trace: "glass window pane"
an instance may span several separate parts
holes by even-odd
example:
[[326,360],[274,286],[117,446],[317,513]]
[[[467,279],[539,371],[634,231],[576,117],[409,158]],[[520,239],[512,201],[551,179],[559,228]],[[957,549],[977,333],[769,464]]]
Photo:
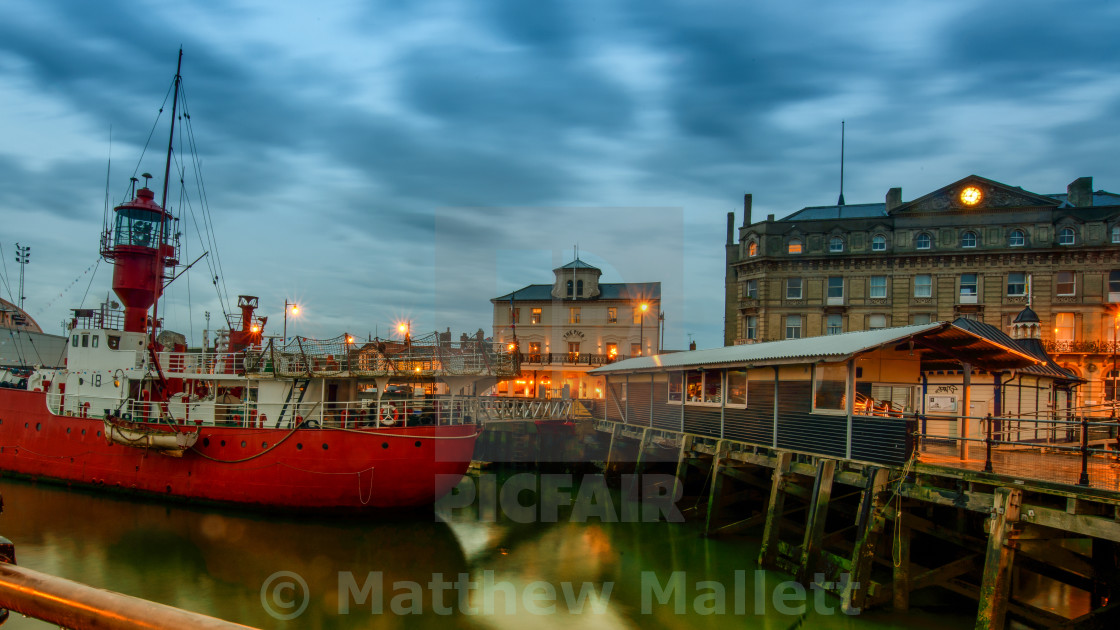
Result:
[[668,400],[671,402],[681,402],[682,398],[683,380],[683,373],[677,372],[672,372],[669,374],[668,387]]
[[687,400],[690,402],[701,402],[702,398],[703,374],[698,371],[690,371],[686,373],[686,388]]
[[722,374],[718,371],[709,371],[704,373],[704,403],[722,403]]
[[821,410],[844,411],[846,407],[846,399],[845,395],[848,369],[846,364],[825,364],[817,365],[814,370],[814,410]]
[[747,405],[747,374],[745,370],[728,370],[727,375],[728,381],[727,385],[728,389],[727,400],[727,404],[738,405]]
[[1057,273],[1057,295],[1067,296],[1076,294],[1076,280],[1074,272],[1070,271],[1063,271]]
[[931,275],[925,274],[915,275],[914,296],[917,297],[931,297],[932,293],[932,282]]

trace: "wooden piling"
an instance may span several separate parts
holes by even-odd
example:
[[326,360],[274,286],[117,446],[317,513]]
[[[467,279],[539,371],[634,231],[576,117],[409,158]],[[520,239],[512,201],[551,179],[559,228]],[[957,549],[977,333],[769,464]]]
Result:
[[806,518],[806,525],[801,552],[801,560],[797,577],[798,581],[805,585],[811,584],[812,576],[818,566],[821,548],[821,541],[824,534],[836,465],[836,460],[828,459],[818,460],[811,502]]
[[716,452],[713,459],[711,474],[712,481],[707,509],[707,513],[704,532],[706,536],[711,532],[713,523],[718,516],[722,500],[722,490],[723,478],[720,471],[720,467],[724,464],[723,460],[726,456],[724,449],[724,443],[721,439],[717,444]]
[[775,568],[778,552],[779,532],[784,508],[787,479],[793,454],[786,452],[779,452],[773,474],[761,549],[758,563],[762,568]]
[[681,438],[681,442],[675,474],[674,484],[671,496],[674,497],[678,496],[678,492],[683,492],[683,486],[688,473],[688,457],[694,437],[684,434]]
[[898,534],[895,540],[895,547],[893,551],[893,607],[895,611],[906,612],[909,608],[909,598],[911,586],[910,563],[910,550],[912,533],[910,527],[902,523],[903,514],[900,510],[895,517],[900,520],[896,524]]
[[871,584],[871,572],[876,548],[886,520],[882,509],[889,498],[885,496],[890,472],[885,468],[871,467],[866,470],[867,476],[857,515],[857,539],[850,562],[851,574],[844,587],[842,598],[843,609],[847,612],[853,612],[863,608],[867,601]]
[[980,588],[979,609],[975,627],[979,630],[984,629],[1001,630],[1005,627],[1006,614],[1010,592],[1011,573],[1014,560],[1016,544],[1019,535],[1018,526],[1022,495],[1022,490],[1003,487],[994,490],[994,502],[984,566]]

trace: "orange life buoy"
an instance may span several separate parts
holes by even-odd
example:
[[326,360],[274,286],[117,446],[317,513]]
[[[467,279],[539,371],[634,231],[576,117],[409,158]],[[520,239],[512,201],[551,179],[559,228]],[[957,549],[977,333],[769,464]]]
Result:
[[381,423],[387,425],[391,426],[396,424],[399,418],[399,411],[393,404],[389,403],[381,407],[380,415]]

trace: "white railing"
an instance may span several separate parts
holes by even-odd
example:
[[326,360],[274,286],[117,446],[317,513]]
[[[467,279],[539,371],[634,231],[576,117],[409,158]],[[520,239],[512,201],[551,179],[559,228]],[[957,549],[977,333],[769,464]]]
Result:
[[469,398],[469,404],[475,415],[482,422],[541,419],[571,419],[573,410],[573,400],[556,399],[550,400],[492,397]]

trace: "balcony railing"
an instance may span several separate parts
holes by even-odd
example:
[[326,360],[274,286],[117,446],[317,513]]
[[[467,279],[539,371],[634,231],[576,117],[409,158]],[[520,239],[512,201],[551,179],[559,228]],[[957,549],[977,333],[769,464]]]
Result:
[[1073,353],[1096,354],[1112,354],[1120,351],[1120,343],[1115,341],[1103,340],[1065,340],[1043,339],[1043,346],[1048,353]]
[[605,365],[633,357],[625,355],[616,355],[581,353],[530,353],[520,355],[521,365],[581,365],[596,366]]

